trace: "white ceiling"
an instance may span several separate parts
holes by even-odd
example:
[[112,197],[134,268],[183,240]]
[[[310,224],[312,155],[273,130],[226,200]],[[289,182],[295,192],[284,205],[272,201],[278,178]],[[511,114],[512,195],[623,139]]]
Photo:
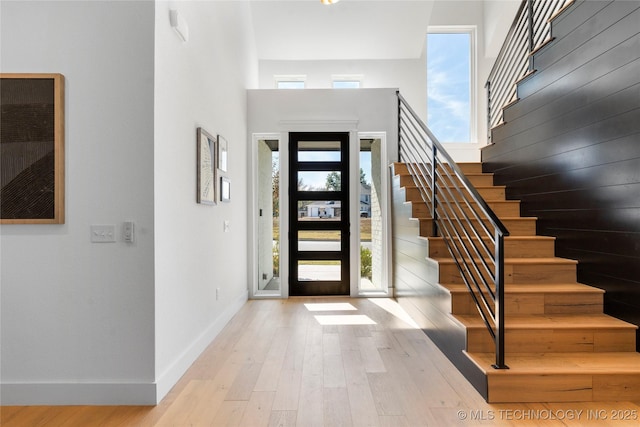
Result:
[[344,0],[332,5],[322,5],[319,0],[252,0],[251,4],[258,56],[260,60],[333,60],[356,59],[402,59],[419,58],[422,52],[431,11],[434,0],[376,0]]

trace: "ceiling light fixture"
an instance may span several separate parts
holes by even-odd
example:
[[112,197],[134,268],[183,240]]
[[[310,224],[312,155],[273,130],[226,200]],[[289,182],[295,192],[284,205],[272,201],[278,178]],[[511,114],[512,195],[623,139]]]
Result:
[[341,0],[320,0],[322,4],[326,5],[330,5],[338,2]]

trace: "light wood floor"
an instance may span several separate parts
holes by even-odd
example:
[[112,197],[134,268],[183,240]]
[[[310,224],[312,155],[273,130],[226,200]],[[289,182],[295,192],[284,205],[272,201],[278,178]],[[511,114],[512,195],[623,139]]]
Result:
[[[251,426],[387,426],[554,425],[637,426],[640,422],[640,402],[592,403],[487,404],[422,332],[403,320],[402,312],[394,313],[398,306],[392,300],[345,299],[295,299],[249,301],[220,334],[160,404],[154,407],[2,407],[0,422],[1,426]],[[334,309],[330,311],[310,311],[310,309]]]

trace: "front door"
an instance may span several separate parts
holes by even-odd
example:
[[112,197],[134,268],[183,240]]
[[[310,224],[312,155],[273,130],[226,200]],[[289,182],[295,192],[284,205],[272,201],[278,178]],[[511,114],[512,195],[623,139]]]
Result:
[[290,233],[289,237],[290,253],[289,273],[290,283],[289,294],[293,296],[334,295],[348,295],[350,290],[349,278],[350,272],[349,250],[350,244],[349,217],[349,132],[333,132],[311,133],[294,132],[289,134],[290,162],[290,187],[289,191],[290,207]]

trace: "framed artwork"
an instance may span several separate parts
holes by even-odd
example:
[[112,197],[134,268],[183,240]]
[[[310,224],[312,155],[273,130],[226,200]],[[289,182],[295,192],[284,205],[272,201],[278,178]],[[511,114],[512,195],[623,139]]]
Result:
[[230,180],[226,177],[221,177],[220,182],[220,188],[221,186],[220,194],[220,198],[222,202],[229,202],[230,200]]
[[218,167],[221,171],[226,172],[228,171],[228,144],[225,138],[218,134]]
[[217,197],[216,192],[216,153],[217,155],[216,139],[206,131],[199,126],[197,129],[197,203],[212,205],[216,204]]
[[64,111],[64,76],[60,74],[0,73],[0,190],[0,224],[63,224],[65,220],[64,194]]

